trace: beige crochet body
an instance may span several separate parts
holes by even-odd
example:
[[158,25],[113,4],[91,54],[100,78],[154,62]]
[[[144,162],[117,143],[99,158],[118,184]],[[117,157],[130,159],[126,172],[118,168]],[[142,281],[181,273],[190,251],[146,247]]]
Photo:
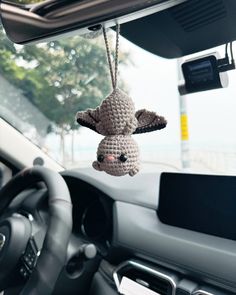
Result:
[[[121,176],[127,174],[131,176],[135,175],[139,170],[139,150],[137,144],[131,136],[119,135],[113,135],[109,136],[106,136],[100,143],[98,147],[97,154],[97,159],[101,158],[104,160],[100,161],[98,160],[93,162],[93,166],[96,170],[100,171],[104,171],[109,174],[115,176]],[[123,154],[126,158],[126,161],[121,161],[120,159]],[[98,157],[102,155],[104,157]],[[111,160],[111,156],[113,157]]]
[[76,116],[77,122],[83,126],[87,127],[105,136],[105,137],[100,143],[97,150],[97,161],[93,161],[93,166],[96,170],[103,171],[111,175],[118,176],[122,176],[128,174],[133,177],[139,170],[139,152],[137,144],[133,139],[131,135],[134,134],[148,132],[164,128],[167,123],[164,117],[159,116],[155,113],[144,110],[135,111],[134,103],[130,97],[124,92],[117,88],[118,60],[119,37],[120,27],[117,23],[116,30],[116,45],[114,70],[113,68],[106,30],[103,26],[103,32],[107,54],[113,89],[113,91],[95,110],[89,109],[83,112],[78,112]]
[[93,162],[93,166],[96,170],[103,171],[111,175],[120,176],[128,174],[134,176],[139,170],[139,150],[137,144],[131,136],[133,134],[147,132],[164,128],[167,123],[165,119],[155,113],[144,110],[135,111],[134,103],[130,97],[122,91],[116,88],[102,103],[101,105],[94,110],[90,109],[84,112],[78,112],[76,118],[81,125],[88,127],[101,134],[106,136],[99,145],[97,151],[97,161]]
[[100,116],[102,119],[98,125],[97,124],[97,129],[101,134],[106,135],[132,134],[137,127],[138,126],[138,122],[135,116],[135,109],[134,104],[132,100],[129,96],[119,89],[116,89],[103,101],[100,107]]

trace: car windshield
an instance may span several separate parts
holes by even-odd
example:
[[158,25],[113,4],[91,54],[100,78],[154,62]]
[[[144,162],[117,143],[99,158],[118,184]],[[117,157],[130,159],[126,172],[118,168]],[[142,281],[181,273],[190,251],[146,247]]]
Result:
[[[95,38],[80,36],[62,37],[54,41],[33,45],[21,46],[12,44],[1,29],[0,34],[0,116],[18,130],[46,153],[67,168],[89,166],[96,157],[96,149],[102,136],[87,128],[78,126],[75,122],[75,115],[77,111],[97,107],[111,90],[111,84],[104,43],[102,35]],[[236,77],[234,70],[229,74],[231,83],[227,89],[202,92],[184,97],[184,108],[186,113],[183,117],[183,101],[178,92],[179,73],[178,68],[180,61],[163,59],[148,52],[136,46],[121,36],[120,48],[119,87],[125,90],[133,99],[135,103],[136,110],[144,108],[164,116],[168,122],[167,127],[160,131],[134,136],[140,147],[142,164],[149,170],[157,166],[162,170],[167,168],[176,170],[180,170],[184,167],[194,171],[215,173],[236,174],[236,140],[234,136],[236,125],[236,101],[235,96],[236,88],[233,82]],[[115,43],[113,31],[109,31],[108,35],[110,43],[114,48]],[[224,47],[216,49],[223,55]]]

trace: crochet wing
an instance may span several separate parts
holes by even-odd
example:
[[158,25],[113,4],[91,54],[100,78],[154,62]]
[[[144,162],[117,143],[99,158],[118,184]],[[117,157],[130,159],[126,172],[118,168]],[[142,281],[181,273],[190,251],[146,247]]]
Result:
[[167,123],[166,119],[164,117],[160,116],[159,116],[154,112],[147,111],[146,109],[141,109],[143,110],[138,110],[135,114],[136,119],[137,117],[138,122],[138,126],[134,132],[133,133],[133,134],[137,134],[149,132],[162,129],[166,127]]
[[99,133],[96,127],[97,125],[100,121],[99,111],[99,107],[95,108],[97,109],[88,109],[85,111],[81,111],[77,112],[76,117],[76,121],[82,126],[89,128],[94,131],[98,133]]

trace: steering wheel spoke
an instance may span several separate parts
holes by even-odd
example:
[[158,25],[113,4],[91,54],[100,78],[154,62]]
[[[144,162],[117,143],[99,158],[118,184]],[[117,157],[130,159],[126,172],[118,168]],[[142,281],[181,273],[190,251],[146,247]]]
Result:
[[28,242],[24,253],[21,258],[20,269],[19,271],[21,275],[24,279],[28,279],[29,277],[32,273],[35,266],[36,266],[37,260],[40,254],[40,250],[38,248],[34,239],[34,238],[31,237]]
[[[68,243],[70,238],[72,227],[72,206],[69,191],[62,177],[57,173],[43,167],[34,167],[29,169],[24,170],[18,174],[4,187],[0,190],[0,215],[2,218],[0,221],[0,289],[11,287],[9,283],[20,282],[19,278],[23,278],[25,285],[19,295],[50,295],[53,291],[57,279],[66,261]],[[27,188],[39,182],[43,181],[48,189],[49,217],[48,226],[32,216],[20,214],[7,209],[12,200],[21,192]],[[16,272],[17,274],[14,282],[8,279]]]

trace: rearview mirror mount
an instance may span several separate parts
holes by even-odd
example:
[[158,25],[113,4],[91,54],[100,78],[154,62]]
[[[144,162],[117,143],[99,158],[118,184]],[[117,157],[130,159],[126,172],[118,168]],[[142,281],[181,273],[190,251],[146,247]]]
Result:
[[111,27],[118,23],[122,23],[126,22],[155,13],[179,4],[187,0],[154,0],[150,1],[146,0],[76,0],[69,1],[63,0],[48,0],[44,1],[39,4],[27,5],[21,5],[4,0],[0,4],[1,21],[8,36],[14,43],[23,44],[42,40],[73,31],[78,31],[78,34],[85,34],[98,29],[102,26]]

